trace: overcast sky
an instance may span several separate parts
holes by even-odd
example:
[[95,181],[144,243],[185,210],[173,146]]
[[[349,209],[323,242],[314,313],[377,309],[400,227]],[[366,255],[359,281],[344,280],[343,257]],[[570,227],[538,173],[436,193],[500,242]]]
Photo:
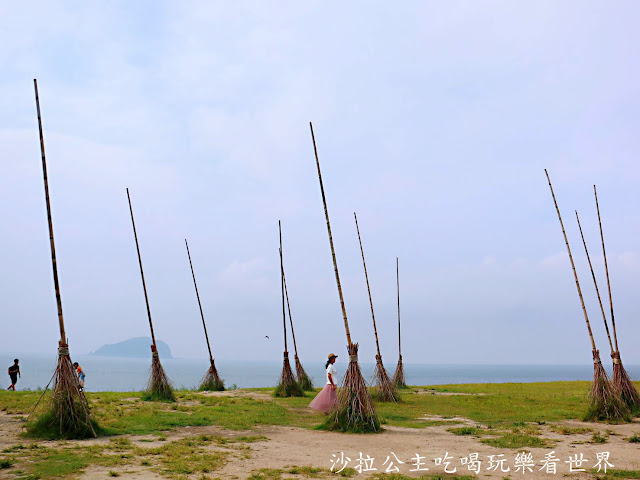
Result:
[[322,363],[330,351],[346,357],[346,343],[308,124],[313,120],[352,338],[361,344],[361,360],[374,361],[374,337],[353,212],[358,213],[385,363],[391,368],[397,360],[395,261],[399,256],[404,360],[409,363],[589,364],[591,349],[562,235],[543,169],[549,169],[574,254],[597,343],[607,364],[610,353],[573,211],[578,208],[603,294],[606,288],[592,184],[598,184],[621,352],[625,363],[639,364],[640,198],[640,43],[638,2],[579,1],[481,2],[255,2],[3,2],[0,6],[0,234],[1,350],[7,354],[55,353],[58,333],[32,78],[39,81],[63,307],[72,354],[149,333],[125,189],[130,187],[156,335],[180,357],[206,357],[207,352],[184,244],[188,237],[215,357],[280,360],[283,348],[277,220],[282,219],[285,266],[300,355],[304,362]]

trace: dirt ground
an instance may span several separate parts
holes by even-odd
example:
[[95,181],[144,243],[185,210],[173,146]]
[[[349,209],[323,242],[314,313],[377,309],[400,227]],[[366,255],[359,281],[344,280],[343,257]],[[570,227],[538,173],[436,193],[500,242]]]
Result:
[[[274,426],[260,427],[244,432],[230,431],[215,427],[190,427],[168,432],[165,441],[150,441],[149,436],[128,436],[133,445],[149,448],[187,437],[205,434],[227,437],[254,435],[267,437],[257,442],[248,444],[242,455],[231,455],[225,465],[204,477],[200,474],[191,478],[246,479],[262,469],[283,469],[294,466],[310,466],[330,469],[333,463],[344,455],[351,460],[345,466],[355,468],[361,453],[364,458],[373,458],[372,470],[360,473],[351,478],[367,478],[388,470],[412,477],[427,474],[442,474],[454,471],[458,475],[470,475],[482,478],[543,478],[571,476],[571,478],[594,478],[592,473],[570,473],[568,459],[581,454],[588,460],[581,466],[588,472],[597,464],[597,453],[609,452],[608,469],[640,471],[640,443],[630,443],[627,438],[640,432],[640,420],[636,419],[632,424],[608,425],[569,421],[539,426],[540,436],[558,442],[551,448],[523,448],[519,449],[497,448],[480,442],[478,437],[456,435],[446,430],[452,425],[440,425],[418,429],[385,426],[383,433],[362,435],[344,434],[298,428]],[[89,467],[79,478],[88,479],[111,478],[114,471],[122,478],[143,480],[164,478],[150,468],[138,464],[113,468]],[[22,423],[18,416],[0,415],[0,450],[27,441],[19,436]],[[553,451],[558,461],[556,475],[540,469],[543,457]],[[516,456],[523,452],[532,454],[533,465],[523,473],[522,468],[516,471]],[[553,430],[554,426],[583,427],[594,430],[588,433],[564,435]],[[489,457],[503,454],[508,472],[490,470]],[[469,461],[464,460],[476,452],[481,463],[479,474],[469,469]],[[606,443],[589,443],[594,431],[609,435]],[[450,463],[445,473],[445,464],[436,465],[436,460],[446,455]],[[421,455],[421,467],[430,469],[416,472],[416,455]],[[478,425],[466,419],[457,419],[463,422],[455,427]],[[17,478],[8,471],[0,471],[0,478]],[[106,442],[110,439],[83,440],[83,444]],[[305,478],[304,475],[283,474],[281,478]],[[339,470],[345,463],[335,463],[334,470]],[[57,442],[40,442],[49,446],[55,446]],[[211,449],[220,448],[212,445]]]

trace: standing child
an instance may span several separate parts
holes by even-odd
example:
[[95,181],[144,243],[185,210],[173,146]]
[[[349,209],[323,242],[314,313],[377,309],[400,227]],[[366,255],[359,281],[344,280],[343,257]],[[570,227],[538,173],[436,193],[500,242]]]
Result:
[[19,359],[14,359],[14,364],[8,368],[8,373],[10,377],[11,381],[11,385],[7,389],[15,391],[15,385],[17,382],[18,377],[22,377],[21,376],[19,365]]
[[78,382],[80,390],[84,390],[85,378],[86,377],[84,372],[81,367],[76,361],[73,365],[76,369],[76,370],[78,377]]

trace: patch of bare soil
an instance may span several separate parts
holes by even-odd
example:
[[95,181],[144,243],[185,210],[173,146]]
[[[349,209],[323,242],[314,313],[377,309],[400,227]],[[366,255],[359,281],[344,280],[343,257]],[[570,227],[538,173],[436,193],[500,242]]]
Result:
[[242,397],[255,399],[262,400],[271,400],[274,398],[272,396],[266,393],[250,391],[243,390],[237,389],[239,390],[212,391],[207,391],[197,392],[198,394],[209,397],[228,397],[237,398]]
[[[640,444],[627,442],[629,437],[640,432],[640,420],[630,424],[611,425],[569,421],[537,426],[539,436],[553,440],[555,446],[542,448],[498,448],[482,443],[477,435],[458,436],[448,431],[449,425],[441,425],[419,429],[386,426],[382,433],[365,435],[345,434],[299,428],[276,426],[265,426],[242,432],[230,431],[215,426],[181,428],[168,433],[165,441],[158,441],[157,435],[128,436],[137,447],[153,447],[193,436],[205,434],[233,439],[244,436],[265,436],[265,440],[243,444],[229,456],[226,465],[206,475],[210,478],[245,479],[261,469],[286,469],[293,466],[311,466],[329,469],[342,454],[350,459],[346,467],[353,468],[358,465],[360,456],[373,459],[372,470],[362,472],[354,477],[359,479],[397,469],[402,474],[415,477],[425,474],[441,474],[454,471],[458,475],[469,475],[495,479],[523,477],[536,479],[568,476],[577,479],[595,478],[589,472],[597,462],[597,454],[609,451],[609,469],[640,470]],[[88,479],[109,478],[113,472],[126,479],[152,480],[163,478],[146,466],[138,465],[124,465],[116,468],[89,467],[81,478]],[[22,422],[17,416],[0,415],[0,444],[4,447],[23,442],[18,436]],[[558,460],[556,475],[540,470],[544,456],[552,452]],[[531,454],[534,465],[523,474],[522,469],[516,470],[516,456],[523,453]],[[587,472],[570,473],[568,460],[581,455],[587,460],[582,466]],[[506,472],[488,470],[490,457],[506,459]],[[469,469],[469,456],[476,452],[481,463],[479,474]],[[585,433],[564,435],[558,432],[559,427],[591,429]],[[606,443],[591,443],[594,431],[606,438]],[[478,425],[464,418],[447,418],[471,425]],[[429,470],[417,471],[416,455],[420,455],[421,467]],[[81,442],[85,444],[105,442],[110,439],[98,439]],[[434,460],[446,456],[449,465]],[[220,449],[220,445],[213,444],[205,448]],[[43,442],[49,446],[55,446],[55,442]],[[191,478],[203,478],[201,474]],[[435,420],[443,417],[428,417]]]
[[452,396],[485,396],[487,393],[479,393],[457,392],[448,392],[438,391],[434,389],[414,389],[413,392],[417,394],[424,395],[429,395]]

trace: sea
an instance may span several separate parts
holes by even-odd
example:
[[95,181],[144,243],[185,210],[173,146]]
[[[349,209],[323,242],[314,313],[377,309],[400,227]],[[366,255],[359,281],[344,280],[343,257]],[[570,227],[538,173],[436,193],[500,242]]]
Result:
[[[457,365],[405,363],[405,376],[409,385],[435,385],[481,383],[515,383],[592,380],[593,365]],[[104,357],[92,355],[79,355],[72,358],[82,366],[86,376],[86,391],[140,391],[145,389],[149,376],[151,359]],[[227,388],[248,388],[271,387],[276,385],[282,368],[282,361],[227,361],[216,359],[216,366]],[[18,390],[36,390],[45,388],[50,382],[57,360],[56,355],[24,355],[19,358],[22,376],[17,385]],[[196,387],[208,368],[208,359],[174,359],[161,359],[164,368],[175,387],[192,389]],[[325,382],[324,363],[303,362],[305,369],[317,387],[323,386]],[[359,363],[366,379],[372,379],[375,363]],[[640,379],[640,365],[624,365],[632,379]],[[8,368],[13,362],[13,358],[0,354],[0,367]],[[6,388],[9,384],[9,376],[0,374],[0,386]],[[344,373],[346,364],[340,362],[336,364],[340,376]],[[396,361],[388,362],[386,366],[393,375]]]

